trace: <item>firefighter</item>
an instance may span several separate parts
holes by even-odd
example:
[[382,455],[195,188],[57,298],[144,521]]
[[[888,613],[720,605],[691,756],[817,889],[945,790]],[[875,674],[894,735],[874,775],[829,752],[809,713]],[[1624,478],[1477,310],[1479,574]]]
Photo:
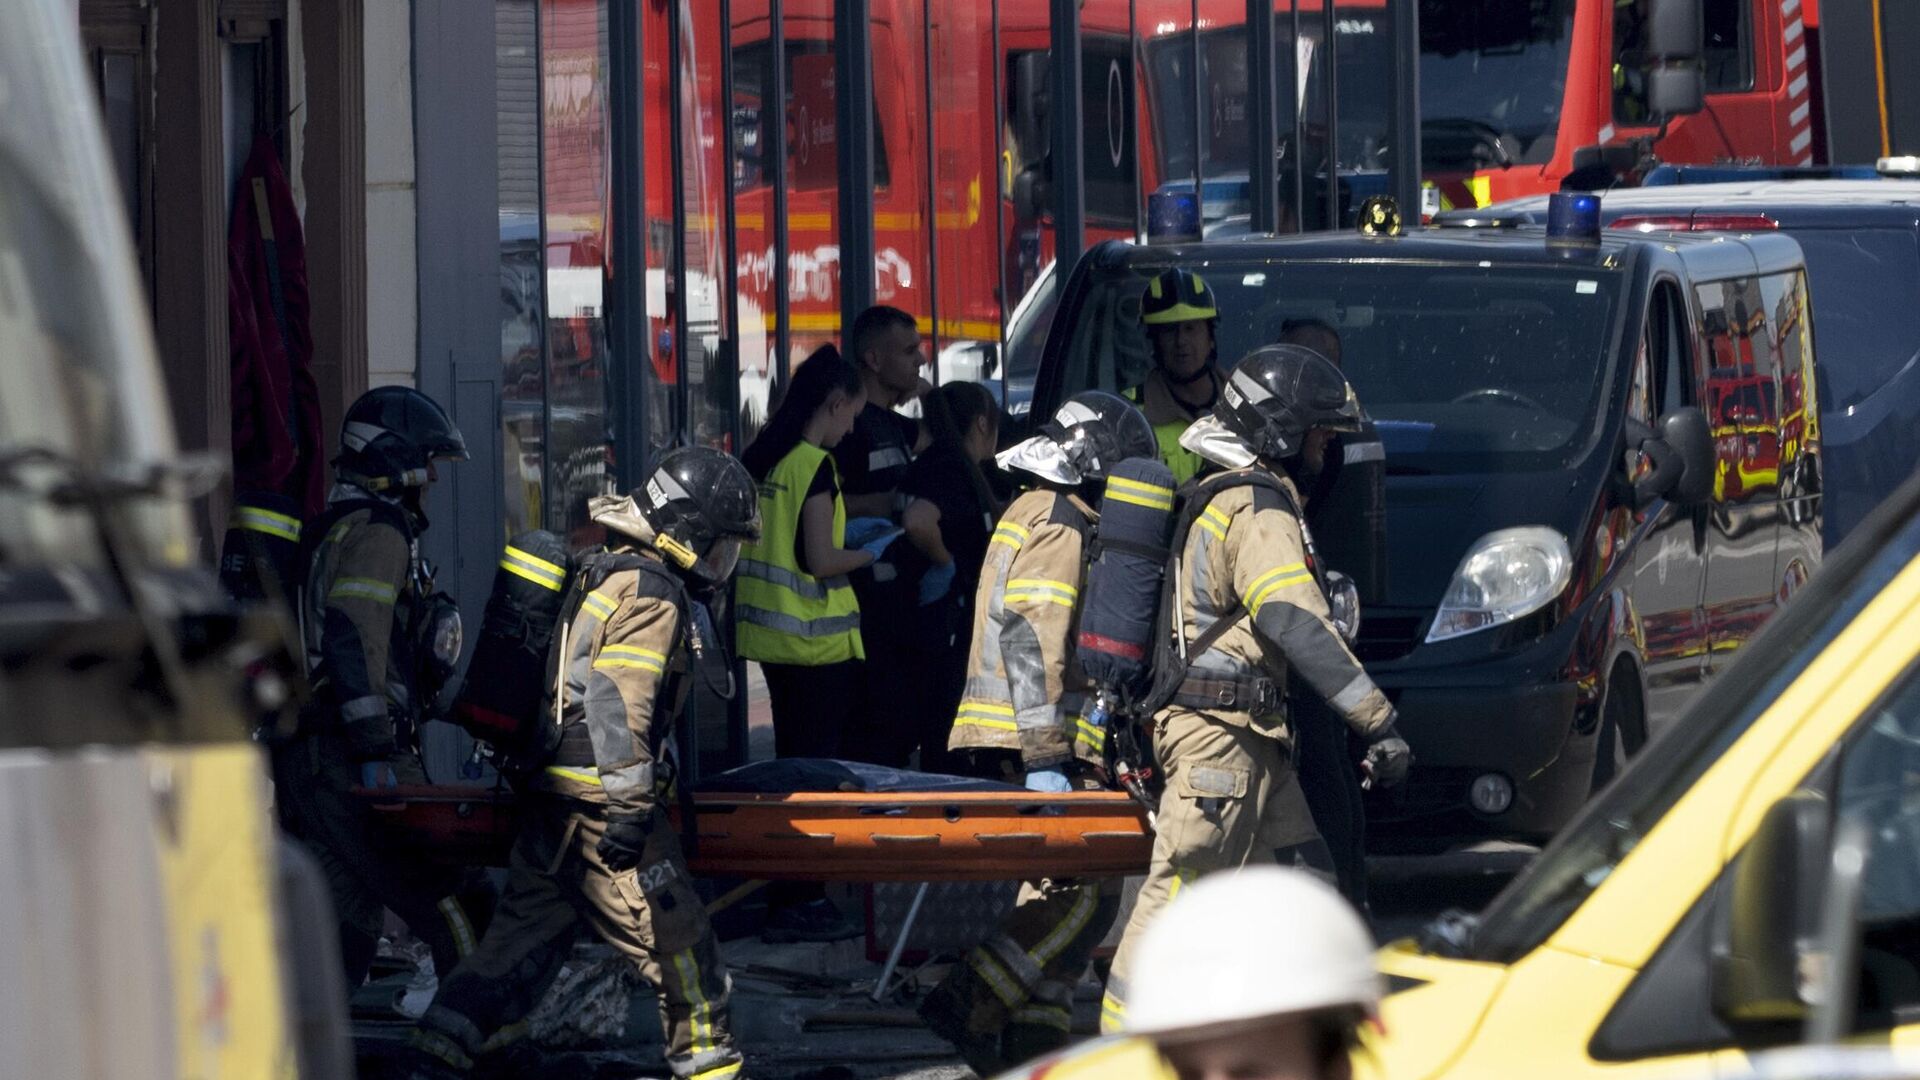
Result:
[[389,854],[371,842],[369,809],[352,789],[427,782],[413,740],[432,690],[424,683],[430,645],[423,630],[432,612],[431,589],[416,548],[427,523],[421,504],[426,487],[437,478],[436,462],[466,460],[464,440],[446,412],[430,398],[410,388],[388,386],[368,391],[346,411],[327,509],[302,531],[308,539],[300,620],[313,696],[296,737],[275,750],[276,799],[286,830],[305,844],[326,872],[338,920],[347,984],[356,987],[367,975],[383,928],[383,908],[393,909],[432,950],[437,971],[449,970],[480,936],[485,889],[462,890],[460,875],[432,870]]
[[[1072,397],[1036,435],[997,456],[1002,467],[1036,477],[1041,486],[1017,498],[997,524],[980,574],[966,686],[949,741],[951,749],[997,751],[1018,756],[1030,791],[1063,792],[1100,787],[1095,768],[1104,764],[1105,741],[1078,737],[1084,683],[1073,657],[1076,610],[1083,583],[1088,540],[1099,518],[1100,485],[1114,465],[1127,458],[1154,456],[1154,435],[1137,408],[1115,394],[1091,390]],[[920,1006],[921,1017],[983,1076],[1067,1043],[1073,989],[1118,912],[1118,883],[1039,880],[1023,883],[1015,908],[991,937],[971,950]]]
[[760,536],[758,489],[743,465],[720,450],[693,446],[668,452],[634,496],[594,498],[589,511],[608,532],[608,547],[585,556],[564,610],[569,611],[556,639],[558,748],[531,786],[497,919],[479,948],[444,979],[412,1038],[425,1076],[462,1076],[500,1027],[529,1013],[572,944],[580,920],[629,960],[660,996],[668,1063],[673,1077],[727,1080],[742,1069],[728,1019],[729,984],[712,928],[660,799],[672,773],[669,736],[693,677],[724,680],[729,666],[699,595],[726,583],[745,543]]
[[1343,375],[1320,354],[1297,345],[1274,345],[1252,351],[1233,371],[1213,414],[1183,435],[1183,444],[1226,471],[1189,486],[1183,518],[1192,526],[1174,541],[1181,554],[1167,619],[1182,665],[1171,677],[1158,671],[1153,743],[1167,783],[1159,804],[1152,865],[1115,958],[1103,1007],[1102,1027],[1123,1028],[1132,962],[1142,932],[1184,886],[1215,870],[1275,862],[1333,870],[1294,773],[1284,700],[1290,668],[1363,739],[1373,782],[1384,787],[1404,779],[1412,754],[1394,728],[1394,709],[1360,666],[1332,622],[1296,487],[1301,456],[1318,452],[1336,432],[1358,432],[1364,415]]
[[1347,1080],[1363,1028],[1378,1017],[1383,983],[1374,964],[1372,939],[1363,923],[1332,889],[1309,874],[1265,865],[1218,876],[1196,885],[1145,933],[1138,955],[1139,987],[1127,1030],[1152,1041],[1175,1076],[1188,1080]]
[[1214,293],[1202,277],[1188,270],[1176,268],[1162,272],[1150,281],[1142,297],[1141,319],[1154,356],[1154,365],[1141,385],[1129,391],[1127,396],[1141,407],[1154,432],[1161,457],[1173,471],[1176,483],[1184,483],[1203,468],[1204,459],[1179,443],[1183,432],[1215,405],[1222,382],[1217,362],[1216,334],[1219,316]]

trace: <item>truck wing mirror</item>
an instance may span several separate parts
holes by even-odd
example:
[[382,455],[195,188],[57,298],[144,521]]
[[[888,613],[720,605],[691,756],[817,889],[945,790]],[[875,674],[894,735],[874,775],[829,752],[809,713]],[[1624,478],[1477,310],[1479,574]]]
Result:
[[1703,74],[1697,64],[1690,63],[1682,65],[1664,64],[1650,69],[1647,74],[1648,102],[1650,113],[1662,119],[1698,113],[1704,109],[1705,86]]
[[1822,794],[1802,790],[1786,796],[1771,806],[1733,868],[1731,889],[1718,907],[1712,952],[1712,1002],[1715,1014],[1730,1025],[1802,1023],[1812,1011],[1806,972],[1820,934],[1820,908],[1832,829],[1832,806]]
[[1642,509],[1663,496],[1676,504],[1691,506],[1705,503],[1711,497],[1714,465],[1713,448],[1710,428],[1703,413],[1696,407],[1684,407],[1664,415],[1654,430],[1631,422],[1628,435],[1647,456],[1654,467],[1633,484],[1635,509]]
[[1022,53],[1014,62],[1013,82],[1015,89],[1014,111],[1012,117],[1014,136],[1025,155],[1032,159],[1042,158],[1046,153],[1049,134],[1050,90],[1050,58],[1044,51]]
[[1647,51],[1651,60],[1675,63],[1691,63],[1699,60],[1703,52],[1704,18],[1700,0],[1649,0],[1646,31]]

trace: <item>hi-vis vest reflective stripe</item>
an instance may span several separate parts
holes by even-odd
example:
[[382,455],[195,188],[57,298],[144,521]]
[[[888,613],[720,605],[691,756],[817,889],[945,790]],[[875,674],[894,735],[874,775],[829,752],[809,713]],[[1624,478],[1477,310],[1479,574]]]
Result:
[[[735,576],[738,646],[741,657],[762,662],[818,666],[864,657],[857,600],[845,577],[822,579],[804,572],[796,562],[794,546],[801,527],[801,509],[808,489],[823,460],[833,467],[827,451],[802,442],[771,471],[759,487],[763,537],[744,550]],[[836,547],[844,542],[845,504],[836,496],[832,537]]]

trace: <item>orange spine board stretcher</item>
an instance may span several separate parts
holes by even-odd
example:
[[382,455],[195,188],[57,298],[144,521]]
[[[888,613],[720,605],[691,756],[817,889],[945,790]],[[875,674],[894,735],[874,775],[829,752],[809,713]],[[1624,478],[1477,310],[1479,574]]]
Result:
[[[985,792],[813,793],[698,793],[693,800],[699,829],[688,863],[697,876],[872,882],[991,881],[1047,876],[1091,878],[1145,873],[1153,841],[1141,806],[1120,792]],[[504,865],[517,827],[518,809],[513,794],[466,787],[418,786],[360,792],[375,812],[375,828],[397,847],[437,862],[467,865]],[[668,810],[678,830],[679,809]]]

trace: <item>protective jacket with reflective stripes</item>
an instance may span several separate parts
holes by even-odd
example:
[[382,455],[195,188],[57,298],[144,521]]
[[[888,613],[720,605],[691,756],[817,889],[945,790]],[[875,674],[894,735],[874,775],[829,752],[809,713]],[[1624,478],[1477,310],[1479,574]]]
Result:
[[[1393,721],[1393,709],[1353,655],[1330,619],[1326,598],[1310,560],[1308,535],[1295,510],[1299,495],[1289,479],[1279,477],[1283,492],[1250,484],[1235,484],[1216,490],[1184,539],[1175,592],[1183,641],[1194,642],[1222,618],[1235,620],[1204,653],[1190,657],[1185,686],[1217,687],[1222,704],[1209,706],[1193,701],[1191,690],[1174,704],[1280,739],[1289,735],[1282,706],[1289,668],[1297,671],[1360,735],[1371,735]],[[1246,688],[1256,683],[1273,689],[1256,703]]]
[[411,630],[419,596],[415,584],[415,544],[404,510],[342,485],[330,498],[330,509],[306,529],[311,547],[301,617],[309,674],[316,697],[336,718],[356,757],[369,761],[391,755],[396,749],[395,717],[412,722],[417,716],[413,682],[416,676]]
[[1047,489],[1021,495],[1007,510],[993,532],[977,588],[967,680],[950,739],[950,749],[1018,749],[1027,769],[1054,767],[1074,757],[1101,763],[1103,746],[1083,745],[1074,737],[1086,682],[1075,661],[1074,646],[1087,545],[1098,514],[1075,497]]
[[[809,488],[822,463],[834,469],[829,453],[803,441],[774,467],[760,484],[761,538],[743,549],[736,575],[737,648],[741,657],[767,663],[819,666],[865,657],[857,599],[845,575],[821,579],[801,569],[794,547],[802,526],[802,509]],[[846,520],[844,501],[835,495],[832,544],[843,546]]]
[[559,748],[537,783],[545,789],[579,799],[608,804],[613,812],[646,813],[655,808],[660,766],[687,686],[681,596],[664,571],[639,567],[638,560],[659,561],[653,554],[630,551],[593,557],[580,571],[579,598],[557,641],[555,721],[560,728]]

